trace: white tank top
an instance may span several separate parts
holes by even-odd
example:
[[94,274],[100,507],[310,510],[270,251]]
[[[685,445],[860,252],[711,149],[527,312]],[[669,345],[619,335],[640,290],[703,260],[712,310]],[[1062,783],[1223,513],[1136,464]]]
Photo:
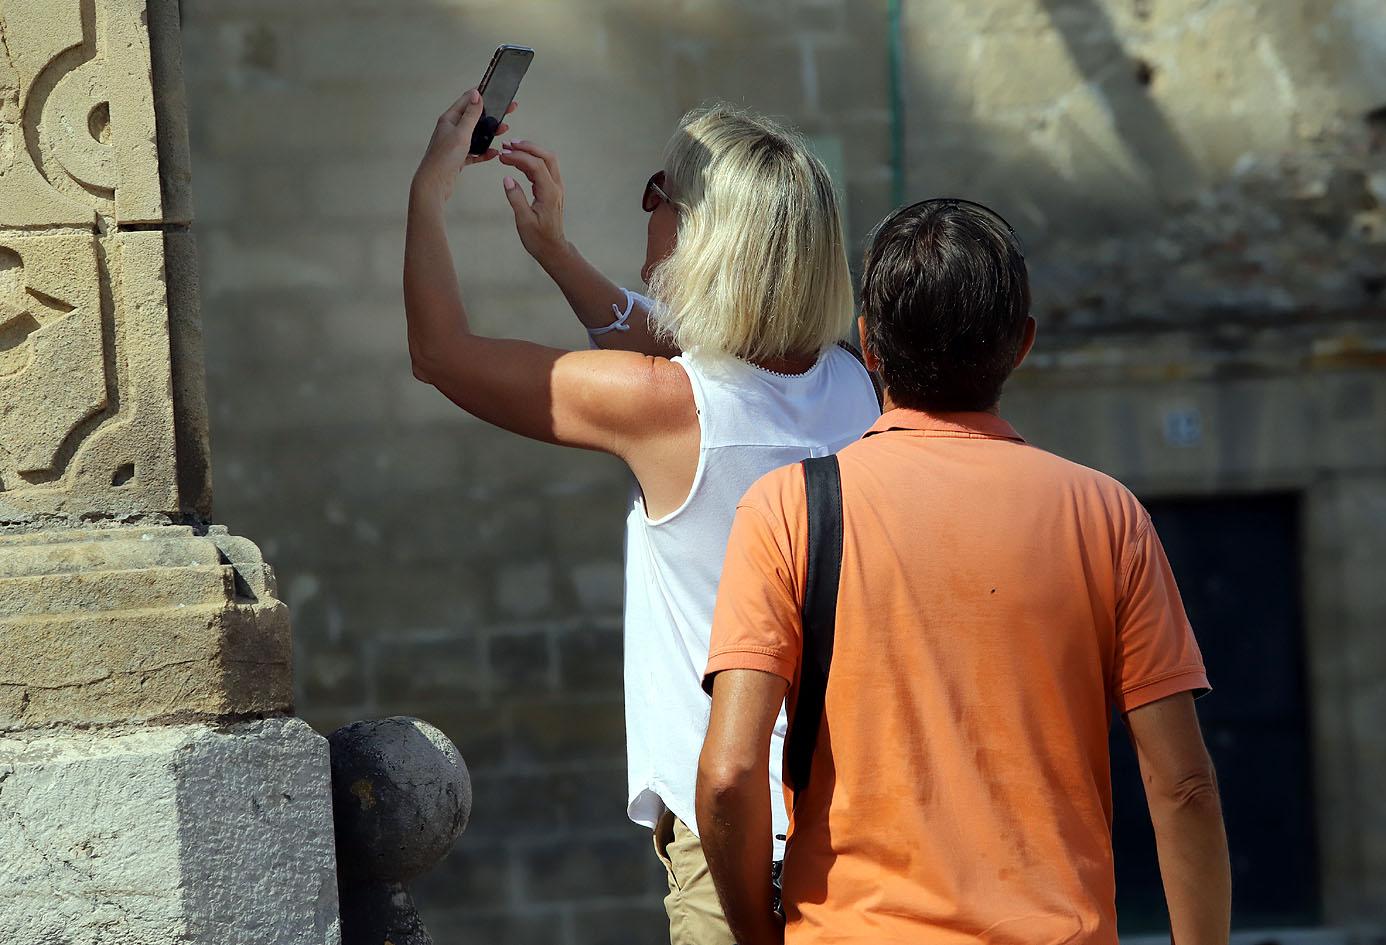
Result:
[[[673,359],[688,373],[698,409],[701,437],[698,466],[690,494],[679,508],[657,520],[648,519],[639,490],[635,490],[627,520],[624,661],[630,820],[652,827],[666,807],[698,834],[694,806],[696,771],[710,712],[710,700],[700,686],[708,657],[715,596],[736,506],[745,491],[761,476],[778,467],[836,451],[859,438],[880,415],[870,377],[852,353],[834,345],[805,374],[780,375],[734,359],[682,355]],[[781,782],[782,747],[786,723],[782,707],[772,738],[770,764],[773,824],[777,838],[788,830]],[[775,858],[783,857],[783,841],[775,840]]]

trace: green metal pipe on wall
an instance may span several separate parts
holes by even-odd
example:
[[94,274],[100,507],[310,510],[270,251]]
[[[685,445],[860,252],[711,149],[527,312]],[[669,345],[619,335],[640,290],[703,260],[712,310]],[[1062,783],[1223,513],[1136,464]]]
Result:
[[890,127],[891,192],[893,205],[897,207],[903,204],[905,199],[904,132],[904,111],[902,78],[903,58],[902,13],[900,0],[888,0],[887,8],[888,24],[887,50]]

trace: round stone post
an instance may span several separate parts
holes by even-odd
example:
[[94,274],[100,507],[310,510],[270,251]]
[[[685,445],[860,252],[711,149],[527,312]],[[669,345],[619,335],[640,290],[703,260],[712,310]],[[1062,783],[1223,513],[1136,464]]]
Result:
[[470,815],[472,796],[469,772],[455,745],[436,728],[415,718],[397,717],[382,720],[357,722],[339,729],[329,736],[341,899],[343,945],[433,945],[405,885],[439,863],[465,828]]

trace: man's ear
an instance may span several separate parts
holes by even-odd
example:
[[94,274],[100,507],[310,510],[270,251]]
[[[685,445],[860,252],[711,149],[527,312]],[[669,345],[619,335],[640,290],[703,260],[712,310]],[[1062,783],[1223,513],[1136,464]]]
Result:
[[878,374],[880,369],[880,360],[868,346],[868,336],[865,315],[859,315],[857,324],[863,360],[868,371],[874,374]]
[[1022,339],[1013,368],[1017,368],[1021,365],[1032,349],[1036,339],[1037,324],[1033,316],[1027,316]]

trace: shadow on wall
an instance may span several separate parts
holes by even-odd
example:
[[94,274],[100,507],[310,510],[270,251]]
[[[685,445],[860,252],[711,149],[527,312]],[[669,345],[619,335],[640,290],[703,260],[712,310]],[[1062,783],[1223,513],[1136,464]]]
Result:
[[984,5],[911,4],[906,11],[910,191],[915,195],[957,192],[994,205],[1010,218],[1026,240],[1046,348],[1079,341],[1101,330],[1192,328],[1241,323],[1250,329],[1295,320],[1348,318],[1382,304],[1386,243],[1375,232],[1386,223],[1386,185],[1380,184],[1381,159],[1367,115],[1386,99],[1386,80],[1375,63],[1386,50],[1386,34],[1360,3],[1187,2],[1116,4],[1090,0],[1047,0],[1039,5],[1002,0]]
[[1115,134],[1138,169],[1142,180],[1155,198],[1166,203],[1177,203],[1194,196],[1201,182],[1198,166],[1150,93],[1157,69],[1148,61],[1129,55],[1106,10],[1097,0],[1042,0],[1042,4],[1078,73],[1100,99]]

